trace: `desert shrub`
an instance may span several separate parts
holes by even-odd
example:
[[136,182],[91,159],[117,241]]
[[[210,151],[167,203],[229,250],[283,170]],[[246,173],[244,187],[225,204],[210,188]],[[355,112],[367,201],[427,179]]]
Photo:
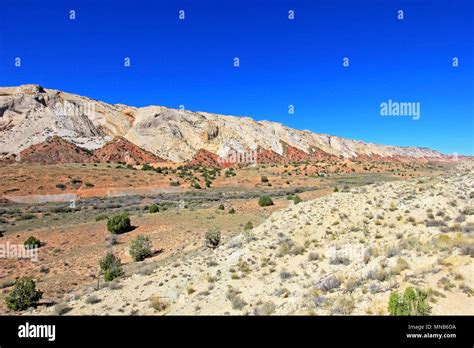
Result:
[[81,180],[77,178],[72,178],[71,180],[71,184],[75,185],[82,184],[82,180]]
[[261,176],[261,182],[265,183],[269,181],[270,180],[266,177],[268,176]]
[[53,309],[53,313],[56,315],[63,315],[69,312],[69,311],[73,309],[66,304],[56,304]]
[[157,204],[153,204],[149,207],[148,211],[149,209],[149,213],[151,213],[151,214],[159,212],[159,206]]
[[131,228],[131,222],[129,216],[125,213],[121,213],[112,217],[108,220],[107,225],[108,231],[112,233],[117,234],[123,233],[129,231]]
[[335,187],[333,192],[339,192],[339,190],[337,186]]
[[92,296],[87,297],[85,301],[86,304],[95,304],[101,302],[101,299],[99,298],[95,295],[90,295]]
[[460,251],[462,255],[468,255],[472,257],[474,257],[474,245],[470,245],[469,244],[461,246]]
[[326,291],[326,292],[339,287],[341,283],[339,279],[332,275],[321,279],[316,282],[315,287],[315,288],[319,290]]
[[269,196],[261,196],[258,201],[259,206],[263,207],[267,206],[270,206],[274,204],[272,200]]
[[260,316],[266,316],[270,315],[275,312],[276,307],[274,303],[272,302],[266,302],[262,304],[256,307],[255,306],[254,313],[255,315]]
[[41,245],[41,241],[33,236],[30,236],[24,243],[25,250],[26,249],[32,249],[39,248]]
[[352,313],[355,307],[354,300],[351,295],[344,295],[342,296],[337,298],[333,305],[332,309],[332,313],[335,314],[340,314],[347,315]]
[[399,274],[404,270],[405,270],[409,268],[409,264],[408,263],[404,258],[400,257],[399,257],[397,261],[397,263],[393,269],[392,269],[395,274]]
[[447,226],[445,221],[441,220],[438,220],[432,219],[427,221],[426,221],[425,225],[428,227],[436,227]]
[[201,187],[199,183],[198,182],[194,182],[191,184],[191,188],[192,187],[196,189],[201,189]]
[[160,296],[156,295],[151,297],[150,298],[150,307],[156,310],[157,311],[161,311],[165,310],[168,306],[168,303],[161,298]]
[[233,309],[237,309],[239,310],[243,308],[248,303],[239,296],[240,292],[240,291],[231,287],[230,287],[226,293],[226,297],[231,303]]
[[302,201],[302,200],[299,195],[295,195],[293,199],[295,205],[296,204],[301,203]]
[[400,315],[404,316],[413,315],[427,315],[430,313],[431,309],[427,301],[428,296],[426,292],[422,290],[409,287],[405,291],[403,295],[396,292],[393,292],[390,296],[389,300],[388,309],[390,315]]
[[132,240],[130,248],[130,254],[134,261],[141,261],[143,260],[151,255],[152,244],[150,239],[149,238],[145,236],[140,235],[138,236]]
[[314,252],[310,252],[308,256],[308,261],[314,261],[318,260],[320,256],[319,255],[318,253]]
[[253,229],[254,226],[253,225],[251,221],[249,221],[245,224],[244,228],[244,231],[248,231]]
[[110,281],[123,275],[124,273],[122,268],[120,259],[112,253],[109,252],[105,257],[101,259],[99,264],[102,272],[104,274],[104,278],[106,281]]
[[16,281],[14,287],[10,293],[6,296],[5,301],[8,308],[15,311],[25,310],[32,306],[35,306],[42,297],[42,292],[36,289],[36,284],[31,278],[25,277],[26,278],[21,278]]
[[221,235],[220,231],[214,228],[212,228],[207,231],[205,235],[206,246],[210,247],[211,248],[215,248],[219,245],[221,237]]
[[16,220],[19,221],[26,220],[30,220],[36,218],[36,215],[35,215],[31,213],[25,213],[27,214],[23,214],[17,217]]
[[145,171],[155,170],[154,169],[151,165],[150,165],[146,163],[144,164],[143,165],[141,169]]
[[344,265],[348,265],[351,263],[350,259],[344,256],[339,255],[335,255],[335,256],[330,258],[329,263],[332,265],[340,265],[340,264]]
[[221,204],[218,206],[218,210],[225,210],[225,208],[223,204]]
[[229,210],[229,214],[235,214],[236,212],[234,208],[232,208]]
[[466,208],[461,212],[465,215],[474,215],[474,208],[472,207],[468,207],[470,208]]
[[65,185],[61,183],[57,184],[56,183],[56,188],[63,190],[66,188],[66,185]]
[[99,214],[101,215],[97,215],[95,218],[95,221],[98,222],[98,221],[107,220],[108,218],[108,216],[104,214]]

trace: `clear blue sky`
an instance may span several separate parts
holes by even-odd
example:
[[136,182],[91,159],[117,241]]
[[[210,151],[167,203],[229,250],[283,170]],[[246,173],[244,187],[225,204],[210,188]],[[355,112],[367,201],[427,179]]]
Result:
[[[153,0],[142,1],[96,0],[42,1],[2,1],[0,28],[0,86],[33,83],[82,95],[112,103],[123,103],[136,106],[157,105],[176,107],[182,104],[189,110],[249,116],[283,123],[292,127],[383,144],[430,147],[444,152],[474,155],[474,32],[474,6],[472,0],[240,0]],[[389,99],[402,102],[420,102],[421,118],[416,121],[409,117],[380,117],[380,103]],[[342,66],[342,57],[350,57],[349,69]],[[124,57],[131,57],[131,68],[124,68]],[[233,57],[240,57],[240,68],[233,68]],[[459,68],[452,68],[452,57],[459,57]],[[186,20],[178,20],[179,9],[185,10]],[[15,56],[22,59],[21,69],[14,66]],[[295,21],[287,18],[289,9],[295,10]],[[398,9],[404,10],[404,21],[397,20]],[[69,10],[76,10],[76,20],[69,20]],[[288,114],[289,104],[295,105],[295,115]]]

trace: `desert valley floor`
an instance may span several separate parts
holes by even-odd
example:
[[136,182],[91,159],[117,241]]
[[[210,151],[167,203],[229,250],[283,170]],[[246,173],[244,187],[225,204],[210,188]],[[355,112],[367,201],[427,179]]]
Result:
[[[386,314],[390,293],[412,286],[427,291],[432,314],[474,314],[474,209],[474,162],[469,158],[458,162],[404,163],[345,161],[311,164],[261,165],[247,168],[225,169],[209,174],[208,169],[199,166],[189,169],[167,167],[162,169],[91,163],[47,165],[11,164],[0,165],[1,188],[0,221],[5,231],[0,239],[1,243],[22,244],[31,235],[42,241],[38,261],[2,259],[0,269],[0,312],[12,314],[4,306],[4,299],[19,276],[32,276],[44,294],[39,306],[22,313],[37,314],[157,314],[187,314],[192,315],[225,314],[329,315],[336,314]],[[126,275],[106,283],[98,271],[99,260],[111,249],[122,261]],[[129,255],[130,241],[138,235],[149,236],[153,245],[153,255],[141,262],[134,262]],[[125,210],[130,216],[134,230],[111,238],[106,226],[108,217]],[[69,208],[69,203],[34,203],[42,194],[77,194],[75,206]],[[204,235],[211,228],[223,233],[218,248],[207,248],[204,243]],[[194,170],[194,176],[213,177],[212,184],[207,187],[201,177],[198,188],[182,180]],[[262,208],[257,202],[261,195],[269,195],[274,204]],[[30,197],[32,201],[20,203],[14,197]],[[155,203],[160,209],[151,214],[148,208]]]

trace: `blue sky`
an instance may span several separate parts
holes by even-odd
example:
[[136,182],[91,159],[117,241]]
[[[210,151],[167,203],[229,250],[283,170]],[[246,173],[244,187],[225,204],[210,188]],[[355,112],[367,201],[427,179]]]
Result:
[[[111,103],[122,103],[136,106],[157,105],[226,114],[240,115],[280,122],[292,127],[372,142],[394,145],[430,147],[446,153],[474,154],[474,6],[472,0],[382,0],[239,0],[167,0],[127,1],[97,0],[43,1],[24,0],[2,2],[2,19],[0,23],[0,85],[5,86],[32,83],[83,95]],[[420,103],[420,119],[414,120],[410,117],[381,117],[379,104],[388,100]],[[459,68],[452,67],[452,57],[459,57]],[[76,20],[69,20],[69,10],[76,10]],[[131,57],[131,67],[124,67],[124,57]],[[234,56],[240,58],[240,68],[233,67]],[[289,9],[295,10],[295,20],[288,20]],[[185,10],[185,21],[179,20],[177,12]],[[404,20],[398,20],[396,12],[404,10]],[[288,105],[295,105],[295,114],[288,114]],[[21,68],[14,66],[16,56],[21,58]],[[343,67],[342,58],[349,57],[349,67]]]

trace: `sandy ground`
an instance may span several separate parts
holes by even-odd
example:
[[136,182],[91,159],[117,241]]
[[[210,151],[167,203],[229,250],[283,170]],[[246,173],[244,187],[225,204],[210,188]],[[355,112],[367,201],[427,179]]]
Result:
[[[210,249],[197,244],[195,249],[166,258],[156,263],[145,273],[136,272],[98,290],[89,287],[71,301],[65,300],[61,307],[40,307],[32,312],[39,314],[57,313],[59,308],[71,315],[88,314],[110,315],[133,314],[183,314],[187,315],[226,314],[334,315],[341,314],[386,314],[388,299],[392,291],[403,291],[408,285],[428,291],[432,314],[474,314],[473,230],[474,220],[472,215],[474,183],[473,162],[463,162],[448,174],[387,183],[379,183],[351,189],[279,209],[249,233],[227,234],[218,248]],[[164,233],[154,237],[154,245],[166,248],[166,241],[175,238]],[[127,262],[124,246],[118,245],[115,250]],[[205,227],[196,222],[193,232]],[[131,235],[122,237],[125,244],[131,239]],[[140,231],[131,233],[146,232],[146,227],[140,227]],[[187,237],[183,232],[183,247]],[[190,218],[182,216],[181,223]],[[224,215],[227,222],[230,215]]]

